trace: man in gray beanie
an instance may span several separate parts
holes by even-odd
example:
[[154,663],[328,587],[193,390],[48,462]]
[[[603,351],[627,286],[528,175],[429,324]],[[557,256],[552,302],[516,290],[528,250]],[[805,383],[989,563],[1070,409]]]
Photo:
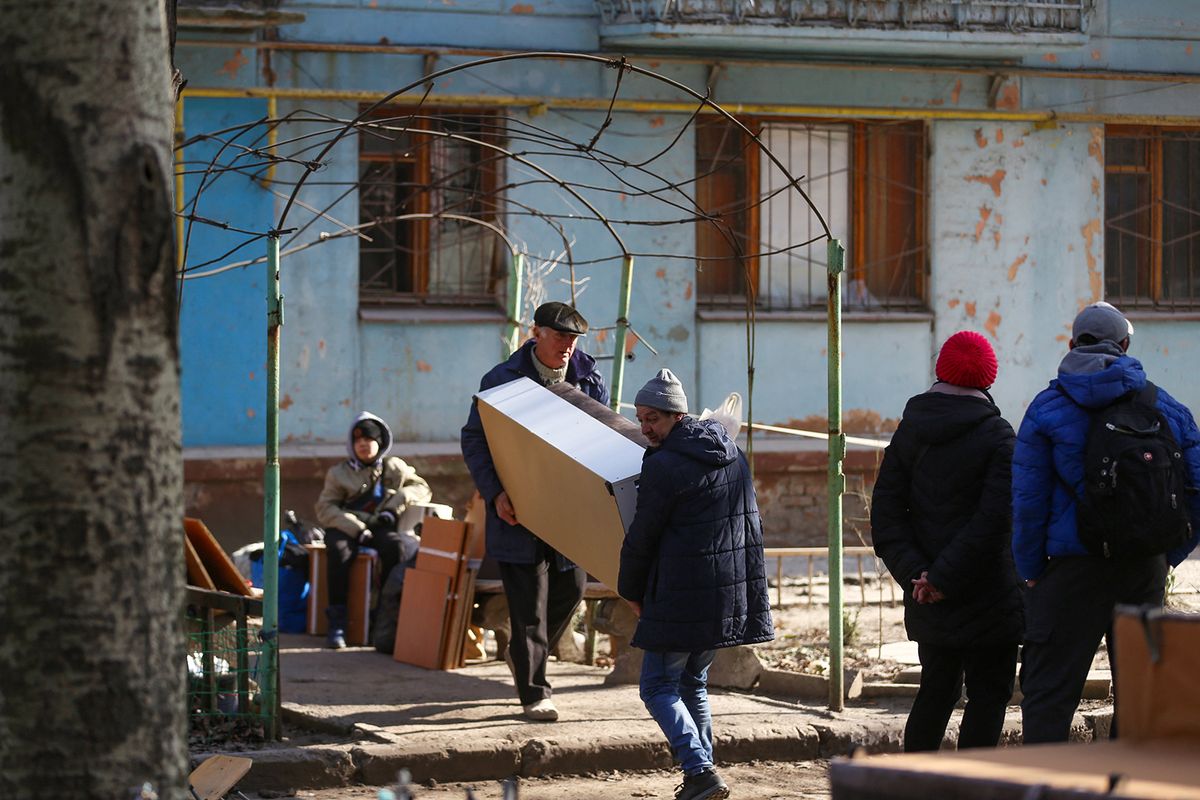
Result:
[[[1066,742],[1092,660],[1102,638],[1109,634],[1115,605],[1163,605],[1168,567],[1179,564],[1195,546],[1200,529],[1200,495],[1187,489],[1200,485],[1200,432],[1186,406],[1147,380],[1141,361],[1128,354],[1133,327],[1119,310],[1106,302],[1085,306],[1073,321],[1069,349],[1059,364],[1057,377],[1031,401],[1020,427],[1013,457],[1013,556],[1019,574],[1025,581],[1026,630],[1020,671],[1024,743]],[[1119,467],[1122,480],[1106,487],[1109,462],[1114,477]],[[1117,735],[1118,719],[1113,717],[1112,735]]]
[[682,384],[668,369],[663,369],[636,394],[635,405],[642,432],[651,444],[644,455],[635,515],[622,546],[618,589],[640,618],[631,644],[644,650],[640,687],[641,699],[666,736],[684,775],[675,800],[708,800],[728,797],[729,788],[713,767],[712,727],[706,687],[707,673],[718,648],[769,641],[773,636],[763,554],[761,523],[747,460],[719,421],[691,418]]

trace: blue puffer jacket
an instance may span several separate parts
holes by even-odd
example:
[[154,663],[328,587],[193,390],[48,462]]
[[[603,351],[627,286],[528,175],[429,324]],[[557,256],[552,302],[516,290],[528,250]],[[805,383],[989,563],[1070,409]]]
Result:
[[[513,563],[530,564],[537,561],[539,539],[524,526],[512,526],[500,519],[495,510],[494,501],[503,488],[493,462],[475,400],[473,398],[468,420],[461,432],[461,447],[467,466],[487,508],[486,541],[488,554],[497,561]],[[529,340],[506,360],[489,371],[481,380],[480,392],[525,376],[541,384],[541,380],[532,362],[535,340]],[[600,403],[608,404],[609,393],[592,357],[580,350],[575,350],[568,364],[566,380]],[[559,570],[573,568],[573,563],[556,553]]]
[[747,461],[719,422],[684,417],[670,432],[659,448],[649,448],[644,456],[635,517],[622,546],[618,590],[622,597],[642,604],[642,613],[631,644],[644,650],[692,652],[772,640],[773,634],[765,571],[760,517]]
[[[1076,531],[1075,501],[1062,482],[1072,486],[1077,497],[1083,493],[1083,460],[1090,420],[1085,408],[1097,409],[1145,386],[1147,380],[1141,363],[1107,342],[1074,348],[1062,361],[1057,379],[1034,398],[1020,427],[1013,459],[1013,553],[1018,572],[1023,579],[1037,579],[1044,570],[1047,558],[1088,554]],[[1191,488],[1200,485],[1200,433],[1190,411],[1159,387],[1156,402],[1183,451]],[[1188,496],[1194,533],[1191,543],[1167,554],[1171,565],[1179,564],[1195,546],[1200,535],[1200,494],[1191,491]]]

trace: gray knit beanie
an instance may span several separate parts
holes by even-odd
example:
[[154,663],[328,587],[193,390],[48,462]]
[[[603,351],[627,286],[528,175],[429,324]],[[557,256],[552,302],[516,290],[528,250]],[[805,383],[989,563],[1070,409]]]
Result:
[[688,413],[688,402],[681,383],[670,370],[665,368],[660,370],[656,377],[647,382],[637,394],[635,400],[635,405],[644,406],[675,413]]

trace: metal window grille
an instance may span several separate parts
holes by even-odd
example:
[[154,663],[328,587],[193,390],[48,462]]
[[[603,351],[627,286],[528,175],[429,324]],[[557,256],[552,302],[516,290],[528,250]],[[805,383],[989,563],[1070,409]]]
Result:
[[483,227],[456,219],[438,217],[442,214],[472,217],[492,221],[496,218],[497,159],[477,141],[499,138],[497,118],[491,114],[446,116],[401,116],[377,120],[360,131],[359,217],[365,236],[359,244],[360,296],[367,303],[494,305],[503,269],[503,252],[494,233]]
[[1200,130],[1110,126],[1106,134],[1105,179],[1105,297],[1123,307],[1171,310],[1200,310]]
[[[926,252],[924,233],[924,168],[925,132],[923,123],[822,123],[799,121],[769,121],[758,126],[760,139],[822,211],[832,235],[845,242],[849,255],[844,307],[850,310],[909,310],[923,307]],[[825,308],[827,285],[826,247],[821,223],[789,185],[783,172],[722,121],[701,121],[697,133],[697,200],[702,212],[718,221],[698,223],[697,240],[699,301],[703,308],[743,306],[748,284],[761,310],[805,310]]]

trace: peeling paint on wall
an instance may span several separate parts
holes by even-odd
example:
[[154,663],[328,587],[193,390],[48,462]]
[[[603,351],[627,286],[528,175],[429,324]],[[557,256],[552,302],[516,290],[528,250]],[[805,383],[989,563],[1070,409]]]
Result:
[[285,393],[279,402],[279,408],[282,410],[286,410],[292,406],[294,402],[290,395]]
[[1028,255],[1026,254],[1022,254],[1009,266],[1007,278],[1009,282],[1012,282],[1016,279],[1020,266],[1026,262]]
[[996,169],[990,176],[980,175],[971,175],[964,178],[965,181],[972,182],[981,183],[990,187],[996,197],[1001,197],[1001,185],[1006,176],[1007,172],[1005,169]]
[[997,143],[1002,143],[1004,140],[1004,132],[1002,128],[997,128],[995,133],[994,138]]
[[1002,316],[994,310],[989,312],[988,317],[983,326],[994,339],[999,339],[997,329],[1002,320]]
[[1053,53],[1047,53],[1043,56],[1043,60],[1047,63],[1057,63],[1058,59],[1057,55]]
[[510,12],[514,14],[531,14],[535,13],[534,5],[528,4],[515,4],[510,8]]
[[987,147],[988,143],[987,138],[983,134],[982,128],[976,128],[974,132],[975,140],[978,147],[983,148]]
[[238,73],[242,67],[249,63],[248,58],[243,54],[241,49],[237,49],[232,57],[224,62],[223,66],[218,70],[218,74],[225,74],[232,78],[236,78]]
[[958,105],[963,87],[963,83],[960,77],[956,82],[951,94],[951,101],[954,105]]
[[432,371],[432,366],[428,363],[422,360],[418,359],[415,363],[416,369],[420,372],[428,373]]
[[975,241],[979,242],[988,220],[992,212],[991,208],[986,205],[984,205],[979,208],[980,219],[975,228]]
[[1085,241],[1085,252],[1091,297],[1088,302],[1095,302],[1101,299],[1103,276],[1098,268],[1096,256],[1094,252],[1095,239],[1101,233],[1101,221],[1097,218],[1093,218],[1080,230]]
[[690,332],[688,328],[683,325],[675,325],[667,332],[667,338],[672,341],[683,342],[689,338]]
[[1104,161],[1104,127],[1101,125],[1094,125],[1089,127],[1090,138],[1088,146],[1088,154],[1099,164],[1103,167]]
[[957,306],[961,304],[961,300],[957,298],[953,298],[948,301],[948,307],[952,309],[956,308]]
[[692,281],[687,281],[685,286],[685,290],[684,295],[685,300],[691,300],[693,293],[693,285]]
[[1020,93],[1019,86],[1014,83],[1009,83],[1002,88],[997,97],[996,102],[996,108],[1002,110],[1017,110],[1020,106]]
[[977,305],[975,301],[970,301],[965,304],[964,310],[967,316],[973,318],[975,317]]

